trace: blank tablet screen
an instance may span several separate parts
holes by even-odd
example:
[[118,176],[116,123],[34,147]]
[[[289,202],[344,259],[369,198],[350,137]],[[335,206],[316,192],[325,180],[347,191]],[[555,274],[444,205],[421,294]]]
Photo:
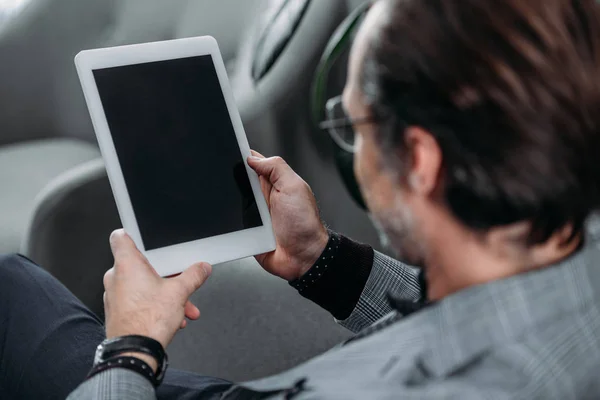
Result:
[[94,76],[145,248],[150,250],[263,225],[257,207],[211,55],[202,56],[93,70]]

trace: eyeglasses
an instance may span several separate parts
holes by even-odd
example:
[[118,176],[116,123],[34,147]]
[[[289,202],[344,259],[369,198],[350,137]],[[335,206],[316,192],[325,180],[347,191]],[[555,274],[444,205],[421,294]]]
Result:
[[372,116],[354,120],[349,117],[344,109],[342,101],[342,96],[338,96],[328,100],[326,104],[326,109],[327,119],[319,124],[319,128],[323,130],[327,130],[333,140],[339,147],[348,152],[353,153],[356,151],[355,140],[355,127],[358,125],[378,122]]

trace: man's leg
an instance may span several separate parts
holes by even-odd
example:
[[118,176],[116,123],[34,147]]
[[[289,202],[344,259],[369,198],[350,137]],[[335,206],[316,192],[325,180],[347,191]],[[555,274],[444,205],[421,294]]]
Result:
[[92,364],[95,346],[103,340],[104,333],[101,321],[61,284],[48,273],[21,256],[0,256],[0,398],[12,399],[29,398],[64,398],[83,381]]
[[[96,346],[105,338],[103,323],[70,292],[52,276],[22,256],[9,256],[0,256],[0,399],[19,399],[24,398],[63,399],[83,381],[91,367]],[[158,392],[159,398],[210,398],[210,394],[226,391],[230,384],[224,381],[173,370],[168,372]]]

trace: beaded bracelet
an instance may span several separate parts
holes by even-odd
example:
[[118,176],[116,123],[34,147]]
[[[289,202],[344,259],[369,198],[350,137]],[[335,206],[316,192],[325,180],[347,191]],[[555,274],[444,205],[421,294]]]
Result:
[[154,373],[151,367],[145,362],[137,358],[129,356],[116,356],[100,363],[93,367],[86,379],[89,379],[98,374],[105,371],[116,368],[121,368],[130,370],[138,373],[148,379],[155,388],[158,384]]

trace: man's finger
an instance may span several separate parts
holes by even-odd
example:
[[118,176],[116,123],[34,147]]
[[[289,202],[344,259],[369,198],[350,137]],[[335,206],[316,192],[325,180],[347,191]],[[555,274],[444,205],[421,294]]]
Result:
[[261,187],[261,191],[267,202],[268,209],[269,208],[270,210],[271,204],[270,205],[271,200],[271,192],[273,187],[265,177],[259,176],[259,182]]
[[149,273],[153,274],[156,278],[160,278],[159,274],[156,271],[151,265],[145,256],[139,251],[131,238],[122,229],[113,232],[110,237],[110,243],[115,261],[114,268],[112,269],[113,275],[121,271],[128,270],[132,267],[136,267],[136,269],[142,269]]
[[192,302],[188,300],[185,305],[184,309],[185,317],[191,320],[197,320],[200,316],[200,311]]
[[113,232],[110,236],[110,244],[111,248],[115,261],[120,260],[131,257],[138,257],[140,254],[135,244],[131,238],[127,235],[123,229],[120,229]]
[[287,163],[280,157],[274,157],[262,159],[258,157],[253,156],[248,158],[248,165],[259,175],[263,177],[278,190],[280,190],[284,184],[289,183],[289,179],[293,179],[297,177],[295,173]]
[[250,151],[251,151],[252,156],[254,156],[262,159],[266,158],[266,157],[257,151],[251,149]]
[[114,268],[110,268],[104,275],[103,280],[103,284],[105,289],[109,287],[113,279],[114,275]]
[[184,320],[182,320],[182,322],[180,326],[180,329],[185,329],[186,325],[187,327],[187,322],[184,318]]
[[190,267],[177,277],[172,278],[172,282],[180,286],[183,290],[184,298],[182,303],[187,302],[189,298],[209,277],[212,271],[211,265],[207,263],[198,263]]
[[[261,190],[267,202],[268,207],[270,207],[270,195],[272,188],[272,186],[268,179],[263,176],[259,176],[259,181],[261,186]],[[250,150],[253,157],[256,157],[260,159],[265,159],[265,156],[258,152],[254,150]],[[249,158],[249,164],[252,168],[251,162]]]

